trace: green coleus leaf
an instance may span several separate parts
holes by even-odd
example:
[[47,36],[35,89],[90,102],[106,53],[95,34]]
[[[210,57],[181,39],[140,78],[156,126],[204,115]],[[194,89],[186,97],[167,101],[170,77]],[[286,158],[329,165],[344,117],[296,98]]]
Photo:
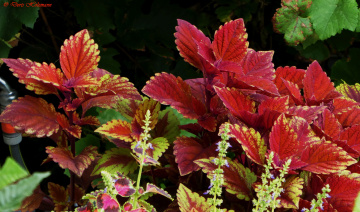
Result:
[[310,19],[313,24],[313,27],[321,40],[324,40],[340,32],[344,29],[354,31],[357,25],[359,12],[358,7],[356,0],[335,0],[331,1],[325,0],[315,0],[311,6],[309,13]]
[[177,191],[177,198],[179,206],[180,211],[183,212],[189,212],[194,211],[192,212],[199,211],[210,211],[212,207],[210,203],[206,201],[206,199],[198,194],[193,192],[181,183]]
[[284,36],[287,43],[291,45],[296,45],[300,42],[304,41],[308,37],[313,34],[312,25],[310,19],[307,14],[312,2],[311,0],[300,0],[298,1],[282,1],[282,7],[278,9],[273,18],[274,29],[279,32],[285,34]]
[[[222,167],[224,174],[224,186],[229,193],[236,195],[236,197],[240,199],[244,199],[248,201],[252,198],[252,184],[256,181],[257,177],[250,169],[246,168],[241,164],[239,162],[233,161],[229,158],[227,158],[228,163],[230,167],[224,166]],[[214,158],[212,157],[208,159],[199,159],[194,162],[199,165],[202,169],[204,173],[206,173],[209,179],[213,179],[213,171],[219,167],[212,162]]]
[[119,172],[125,175],[134,171],[137,169],[137,163],[136,161],[130,153],[131,152],[127,149],[121,148],[113,148],[107,151],[106,151],[104,155],[99,159],[98,163],[95,167],[93,172],[92,175],[100,174],[101,171],[106,171],[112,174],[117,174],[115,173]]

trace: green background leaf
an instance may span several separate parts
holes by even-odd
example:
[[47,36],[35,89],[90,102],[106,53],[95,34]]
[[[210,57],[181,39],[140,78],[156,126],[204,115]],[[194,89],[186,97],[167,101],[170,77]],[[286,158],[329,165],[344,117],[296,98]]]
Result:
[[314,0],[311,6],[309,14],[313,27],[321,40],[324,40],[340,32],[344,29],[348,29],[354,31],[357,25],[359,12],[358,7],[356,0],[334,0],[330,1],[326,0]]

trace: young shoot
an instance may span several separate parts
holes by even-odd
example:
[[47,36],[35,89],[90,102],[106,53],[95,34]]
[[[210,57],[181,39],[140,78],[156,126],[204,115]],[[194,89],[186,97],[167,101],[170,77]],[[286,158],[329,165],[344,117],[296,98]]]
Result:
[[274,154],[275,153],[271,152],[265,166],[265,173],[261,175],[262,183],[259,187],[257,192],[258,200],[254,199],[253,202],[255,207],[252,212],[259,212],[268,211],[269,206],[272,212],[273,212],[280,203],[277,199],[281,194],[285,190],[281,186],[284,181],[285,183],[285,176],[288,172],[289,166],[291,162],[291,159],[285,162],[282,170],[280,170],[280,175],[276,178],[269,172],[272,168],[271,164],[273,160]]
[[226,123],[222,132],[221,133],[220,131],[222,140],[221,141],[217,143],[217,147],[216,151],[218,151],[218,157],[213,159],[212,162],[216,165],[218,166],[216,170],[213,171],[213,177],[210,184],[209,189],[205,194],[209,194],[213,195],[213,198],[209,200],[210,204],[213,205],[213,212],[219,212],[222,210],[217,208],[217,207],[221,205],[223,201],[222,199],[218,199],[218,197],[220,197],[222,193],[222,187],[224,183],[224,172],[222,168],[224,165],[228,167],[229,167],[228,160],[227,162],[226,157],[227,149],[232,146],[228,143],[229,137],[228,132],[229,134],[229,125],[230,124]]

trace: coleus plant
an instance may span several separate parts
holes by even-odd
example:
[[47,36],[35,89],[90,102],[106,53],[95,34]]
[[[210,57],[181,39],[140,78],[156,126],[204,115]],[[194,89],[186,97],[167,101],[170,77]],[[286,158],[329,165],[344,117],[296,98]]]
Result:
[[[49,156],[44,162],[55,161],[61,168],[70,170],[70,183],[67,189],[55,183],[48,183],[49,195],[51,199],[49,204],[54,206],[54,211],[72,210],[75,204],[79,205],[83,204],[81,198],[90,184],[74,182],[79,178],[84,177],[89,180],[77,180],[81,182],[92,182],[88,175],[83,176],[84,172],[91,172],[98,155],[97,147],[89,145],[79,154],[75,155],[75,142],[81,137],[83,125],[99,125],[99,120],[95,116],[85,115],[89,109],[96,106],[106,108],[113,108],[120,99],[142,99],[135,87],[126,78],[114,75],[105,70],[98,68],[98,63],[100,59],[98,47],[91,38],[87,30],[83,30],[66,40],[61,48],[60,59],[60,70],[52,63],[40,63],[25,59],[1,59],[8,65],[15,76],[19,78],[19,82],[25,84],[26,88],[40,95],[54,94],[58,99],[58,108],[64,112],[57,112],[54,105],[41,98],[29,96],[21,97],[6,108],[0,117],[1,122],[10,123],[18,130],[37,137],[49,137],[55,142],[57,146],[49,146],[45,149]],[[30,211],[39,207],[40,201],[34,201],[43,198],[49,201],[43,192],[38,191],[30,198],[26,199],[23,210]]]
[[[109,174],[115,189],[121,197],[117,185],[129,192],[133,184],[130,177],[124,177],[134,172],[140,152],[144,153],[140,162],[158,166],[143,173],[170,179],[177,185],[177,200],[170,204],[166,211],[211,211],[215,208],[204,196],[197,194],[208,191],[209,182],[202,177],[204,172],[211,179],[220,166],[211,161],[218,156],[218,146],[224,126],[228,126],[231,147],[226,156],[227,165],[221,167],[225,191],[220,198],[224,201],[220,208],[238,211],[248,211],[252,206],[262,175],[266,170],[266,159],[273,154],[271,176],[277,179],[281,174],[283,192],[277,199],[279,210],[300,211],[304,208],[311,208],[311,201],[327,184],[331,190],[323,201],[324,211],[351,211],[360,188],[358,159],[360,155],[358,132],[360,117],[360,86],[343,84],[336,88],[315,60],[306,70],[293,67],[279,67],[275,70],[272,61],[273,51],[258,51],[248,48],[247,35],[243,20],[239,19],[229,22],[219,28],[212,41],[194,26],[183,20],[178,20],[175,36],[180,55],[188,62],[203,72],[203,78],[184,80],[169,73],[157,73],[141,91],[157,101],[150,99],[141,101],[141,97],[126,79],[114,76],[104,70],[96,68],[98,57],[96,46],[84,30],[67,40],[62,48],[60,59],[62,71],[53,65],[41,64],[21,59],[3,59],[18,78],[37,94],[55,94],[60,100],[59,108],[64,109],[64,114],[55,111],[54,106],[41,99],[28,96],[21,98],[8,107],[0,117],[1,121],[13,124],[18,130],[41,137],[50,136],[57,142],[57,147],[48,147],[49,160],[55,161],[63,168],[70,168],[72,179],[75,175],[82,176],[85,171],[91,172],[94,178],[101,173]],[[98,161],[96,148],[89,146],[79,155],[74,154],[74,143],[81,135],[81,126],[87,124],[100,125],[93,116],[86,116],[86,111],[93,106],[110,107],[116,108],[124,114],[127,120],[113,120],[99,127],[96,131],[110,138],[117,148],[108,150]],[[57,210],[72,209],[73,204],[83,205],[84,188],[75,184],[73,180],[67,188],[49,182],[49,192]],[[186,118],[197,119],[197,123],[180,126],[196,137],[178,136],[172,130],[179,127],[172,120],[169,110],[160,115],[160,105],[156,101],[174,108]],[[147,110],[151,111],[150,134],[153,139],[146,142],[148,149],[139,146],[144,137],[143,131],[145,115]],[[100,197],[99,206],[103,208],[114,202],[115,196],[107,196],[105,190],[91,194],[88,199]],[[283,176],[281,171],[285,165],[287,174]],[[88,204],[82,210],[92,209]],[[123,97],[129,100],[118,103]],[[89,169],[91,162],[95,168]],[[173,149],[174,156],[168,153]],[[169,136],[174,139],[163,139]]]
[[[198,28],[183,20],[179,20],[175,35],[177,47],[182,57],[189,63],[202,71],[203,78],[184,80],[169,73],[158,73],[148,81],[142,91],[152,98],[177,110],[186,118],[197,119],[198,123],[181,127],[193,133],[198,137],[177,137],[174,143],[174,155],[181,176],[191,175],[200,169],[207,174],[211,173],[218,167],[209,159],[217,156],[216,145],[220,138],[216,135],[222,123],[230,122],[231,151],[234,159],[227,159],[229,167],[224,167],[224,187],[229,194],[237,197],[225,199],[223,206],[239,211],[251,207],[251,199],[255,198],[254,190],[264,170],[265,160],[270,153],[274,154],[272,175],[276,178],[287,160],[291,159],[285,181],[282,185],[284,191],[279,198],[280,204],[276,207],[297,211],[303,208],[310,208],[310,202],[327,183],[331,190],[329,197],[324,200],[324,208],[329,211],[351,211],[360,188],[358,161],[359,155],[357,131],[360,123],[359,86],[341,85],[336,89],[316,60],[305,70],[294,67],[279,67],[275,70],[272,61],[273,51],[258,51],[248,48],[247,35],[242,18],[229,22],[219,28],[212,42]],[[206,189],[186,183],[192,190],[181,184],[178,191],[178,202],[181,211],[204,211],[203,208],[209,207],[208,202],[193,191],[199,191],[203,193]]]

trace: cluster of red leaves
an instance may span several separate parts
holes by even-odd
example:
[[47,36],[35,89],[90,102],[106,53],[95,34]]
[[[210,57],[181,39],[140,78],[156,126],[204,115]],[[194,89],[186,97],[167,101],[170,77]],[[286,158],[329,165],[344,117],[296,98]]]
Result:
[[[37,98],[30,96],[21,97],[6,108],[0,117],[1,122],[9,123],[18,130],[37,137],[49,137],[55,141],[57,146],[50,146],[45,149],[49,156],[44,162],[53,161],[59,164],[61,168],[68,169],[80,178],[87,169],[91,169],[95,166],[90,166],[98,156],[97,147],[88,146],[79,154],[75,156],[75,141],[81,137],[83,125],[100,125],[98,119],[93,116],[86,116],[86,111],[95,106],[107,108],[113,108],[120,99],[142,99],[135,87],[127,79],[98,68],[98,63],[100,59],[98,47],[91,38],[87,30],[82,30],[64,42],[60,55],[60,69],[53,64],[41,63],[34,62],[27,59],[1,59],[8,65],[15,76],[19,78],[19,82],[25,84],[26,88],[40,95],[55,94],[59,100],[58,108],[63,109],[63,113],[57,112],[54,105],[41,98]],[[81,198],[88,185],[80,185],[84,188],[76,186],[66,189],[58,185],[51,183],[48,187],[56,211],[68,210],[73,203],[82,204]],[[23,209],[30,211],[39,206],[39,203]],[[68,196],[70,192],[74,202],[68,201]],[[23,205],[30,205],[26,201]]]
[[[278,171],[286,161],[291,158],[290,171],[283,185],[285,192],[280,196],[281,207],[300,211],[304,207],[310,207],[310,202],[326,183],[331,187],[330,197],[325,200],[324,206],[327,211],[351,211],[356,197],[360,190],[360,167],[357,161],[360,155],[360,139],[358,131],[360,120],[360,89],[343,84],[337,90],[316,60],[305,70],[294,67],[279,67],[275,70],[272,61],[273,51],[258,51],[248,48],[247,35],[242,18],[229,22],[219,28],[212,42],[196,27],[185,21],[179,19],[175,34],[177,47],[182,57],[188,62],[203,72],[204,78],[184,80],[167,73],[159,73],[150,79],[142,91],[153,99],[177,109],[185,117],[198,120],[197,124],[183,126],[183,128],[197,135],[197,138],[178,137],[174,143],[174,154],[181,176],[187,175],[201,169],[208,174],[217,167],[209,160],[217,155],[215,143],[221,138],[214,136],[223,122],[230,122],[230,133],[234,147],[232,150],[237,156],[224,171],[226,191],[241,199],[248,200],[254,197],[254,187],[259,181],[267,155],[273,151],[275,155],[273,165]],[[178,201],[183,211],[192,211],[191,207],[198,211],[202,211],[196,198],[183,188],[178,191]],[[246,158],[241,157],[242,152],[246,154]],[[275,177],[280,172],[274,171]]]
[[[48,158],[80,177],[86,173],[96,175],[103,170],[114,172],[121,170],[122,174],[134,172],[137,163],[130,150],[137,152],[136,143],[141,140],[143,121],[147,110],[151,110],[151,143],[154,149],[147,150],[147,164],[161,165],[150,171],[153,177],[166,177],[176,184],[183,183],[193,191],[181,184],[177,192],[177,202],[172,203],[167,211],[206,211],[212,208],[205,198],[193,192],[207,190],[192,183],[191,175],[195,175],[200,168],[211,179],[212,171],[217,168],[211,161],[218,153],[216,144],[221,138],[217,135],[223,131],[223,123],[229,122],[232,147],[235,158],[227,158],[229,166],[224,168],[224,186],[227,193],[224,206],[240,211],[237,207],[247,202],[251,206],[251,199],[256,198],[255,189],[264,170],[263,166],[270,151],[275,154],[272,174],[276,177],[286,160],[291,159],[289,173],[282,185],[284,192],[279,198],[281,208],[299,211],[304,207],[310,208],[310,202],[326,183],[330,185],[330,197],[324,200],[324,211],[352,211],[354,200],[360,190],[360,164],[356,161],[360,156],[360,106],[360,86],[341,85],[336,89],[316,60],[305,70],[294,67],[279,67],[275,70],[272,61],[273,51],[258,51],[248,48],[247,34],[242,18],[227,23],[216,32],[212,42],[196,27],[185,21],[179,19],[175,35],[180,55],[188,62],[203,72],[203,78],[184,80],[169,73],[159,73],[150,79],[142,90],[147,95],[165,105],[169,105],[181,113],[184,117],[197,120],[196,124],[184,125],[180,127],[192,133],[197,137],[178,137],[177,125],[170,111],[160,111],[160,104],[153,100],[143,100],[131,83],[126,79],[98,68],[99,52],[86,29],[67,39],[61,49],[60,60],[61,71],[54,64],[38,63],[22,59],[3,59],[10,69],[28,89],[40,95],[55,94],[60,100],[58,107],[65,113],[56,112],[54,105],[41,98],[26,96],[15,101],[1,114],[0,121],[12,124],[18,130],[39,137],[50,136],[56,143],[57,147],[47,147]],[[114,120],[99,127],[96,131],[111,138],[117,147],[106,151],[99,160],[96,147],[89,146],[76,156],[73,146],[76,139],[81,137],[83,125],[99,125],[97,118],[85,115],[87,110],[95,106],[118,109],[128,121]],[[49,192],[56,210],[66,210],[75,203],[84,204],[80,197],[84,194],[85,186],[63,187],[49,182]],[[93,197],[98,207],[116,211],[117,203],[105,193],[93,193]],[[121,179],[115,186],[120,195],[132,189],[132,182]],[[151,185],[145,189],[153,193],[159,193],[158,187]],[[93,206],[88,204],[78,210],[91,211]],[[163,152],[173,150],[174,156],[166,152],[165,157],[159,159]],[[70,192],[74,202],[67,200]],[[128,99],[122,103],[117,103],[123,99]]]

